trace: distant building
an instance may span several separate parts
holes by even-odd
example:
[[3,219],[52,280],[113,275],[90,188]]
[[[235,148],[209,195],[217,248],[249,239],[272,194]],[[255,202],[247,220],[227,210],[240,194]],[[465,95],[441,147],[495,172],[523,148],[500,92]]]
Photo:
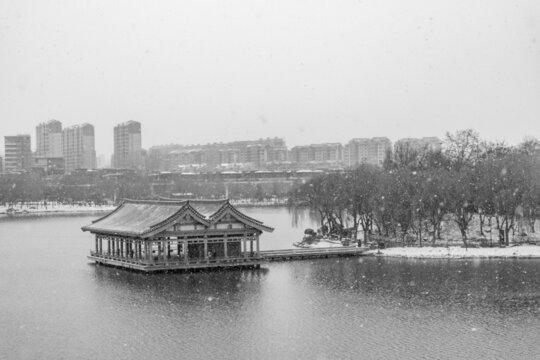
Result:
[[4,158],[0,157],[0,174],[3,174],[3,159]]
[[65,162],[65,172],[68,173],[76,169],[82,168],[87,169],[92,169],[96,167],[96,158],[95,147],[94,128],[91,124],[85,123],[84,124],[72,126],[64,129],[62,132],[62,151]]
[[65,170],[65,165],[63,157],[36,157],[34,160],[34,167],[41,169],[43,174],[48,175],[59,175],[64,174]]
[[143,164],[142,161],[141,133],[141,124],[136,121],[130,121],[117,125],[114,129],[114,153],[112,161],[112,166],[115,168],[141,169]]
[[5,172],[8,173],[12,172],[29,171],[32,166],[31,139],[30,135],[17,135],[15,136],[5,136],[4,140],[5,146]]
[[353,166],[361,164],[370,164],[380,166],[382,165],[388,152],[391,151],[391,141],[386,137],[376,137],[372,138],[357,138],[349,141],[345,148],[344,155],[344,161],[346,166]]
[[96,166],[98,169],[109,168],[111,164],[110,165],[109,159],[106,155],[102,154],[101,154],[97,156],[96,162]]
[[289,159],[291,162],[303,167],[312,167],[312,166],[321,168],[340,167],[343,161],[343,146],[339,143],[325,143],[321,144],[314,144],[294,147],[290,150]]
[[60,121],[52,119],[36,126],[36,154],[35,152],[33,167],[41,169],[43,174],[50,175],[60,174],[64,173],[64,162],[62,150],[62,125]]
[[442,149],[442,142],[439,138],[435,137],[425,137],[421,138],[404,138],[397,141],[394,145],[394,153],[400,149],[406,148],[420,152],[427,151],[438,151]]
[[200,145],[172,145],[156,146],[149,149],[146,162],[149,170],[173,171],[183,169],[200,170],[226,169],[259,169],[276,168],[287,161],[288,151],[284,139],[278,138],[263,139],[246,141],[238,141],[227,143],[215,143]]
[[38,158],[42,157],[47,158],[62,158],[62,126],[61,122],[53,119],[47,122],[39,124],[36,128],[36,157]]

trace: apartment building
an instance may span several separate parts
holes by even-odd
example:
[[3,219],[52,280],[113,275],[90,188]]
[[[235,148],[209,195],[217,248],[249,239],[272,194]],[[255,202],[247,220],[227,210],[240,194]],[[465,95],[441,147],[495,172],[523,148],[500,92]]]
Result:
[[391,141],[386,137],[376,137],[372,138],[357,138],[350,140],[345,147],[344,156],[344,162],[346,166],[355,166],[361,164],[370,164],[380,166],[382,166],[385,159],[388,153],[391,152],[392,146]]
[[76,125],[66,128],[62,132],[62,152],[65,162],[65,172],[68,173],[78,168],[91,169],[96,168],[96,158],[95,145],[94,128],[91,124],[85,123],[80,125]]
[[29,171],[32,166],[31,137],[30,135],[16,135],[14,136],[4,136],[4,142],[5,150],[4,154],[5,158],[4,168],[6,173],[14,172]]
[[114,127],[114,152],[112,160],[112,165],[114,168],[137,169],[141,169],[143,164],[142,157],[141,127],[141,123],[136,121],[131,120],[120,124]]

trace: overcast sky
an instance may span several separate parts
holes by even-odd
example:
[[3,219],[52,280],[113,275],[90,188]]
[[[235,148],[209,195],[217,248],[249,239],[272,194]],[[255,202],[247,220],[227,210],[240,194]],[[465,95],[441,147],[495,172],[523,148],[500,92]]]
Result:
[[139,1],[14,1],[0,0],[0,143],[3,151],[3,136],[30,132],[35,149],[35,125],[53,118],[60,120],[64,127],[85,122],[93,124],[96,130],[96,150],[98,154],[112,154],[114,125],[131,119],[142,122],[143,147],[169,143],[191,144],[278,136],[286,139],[288,146],[324,142],[345,142],[355,137],[387,136],[393,141],[402,137],[443,136],[446,131],[468,128],[476,129],[485,138],[517,143],[527,136],[540,137],[540,1],[442,0],[348,0],[264,1],[253,0]]

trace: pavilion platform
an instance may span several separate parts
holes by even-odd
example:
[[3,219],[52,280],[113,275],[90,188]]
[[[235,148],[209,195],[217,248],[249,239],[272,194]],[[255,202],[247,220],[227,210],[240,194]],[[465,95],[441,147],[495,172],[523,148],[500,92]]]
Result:
[[255,267],[266,261],[261,255],[259,237],[264,232],[271,232],[273,229],[239,211],[228,200],[144,201],[126,200],[114,211],[86,226],[81,229],[95,234],[95,246],[88,258],[101,264],[147,272],[156,271],[240,266]]

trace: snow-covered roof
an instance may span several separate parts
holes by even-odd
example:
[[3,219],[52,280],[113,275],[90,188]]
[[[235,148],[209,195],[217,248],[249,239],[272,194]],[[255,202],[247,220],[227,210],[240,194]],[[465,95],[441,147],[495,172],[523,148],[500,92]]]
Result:
[[243,213],[230,204],[227,199],[221,200],[164,200],[154,201],[126,200],[117,208],[107,215],[94,221],[92,224],[82,227],[82,231],[122,236],[143,237],[149,237],[164,230],[187,213],[191,215],[198,222],[210,228],[214,223],[219,221],[226,212],[241,222],[260,231],[272,232],[273,228],[266,226],[260,221],[252,218]]

